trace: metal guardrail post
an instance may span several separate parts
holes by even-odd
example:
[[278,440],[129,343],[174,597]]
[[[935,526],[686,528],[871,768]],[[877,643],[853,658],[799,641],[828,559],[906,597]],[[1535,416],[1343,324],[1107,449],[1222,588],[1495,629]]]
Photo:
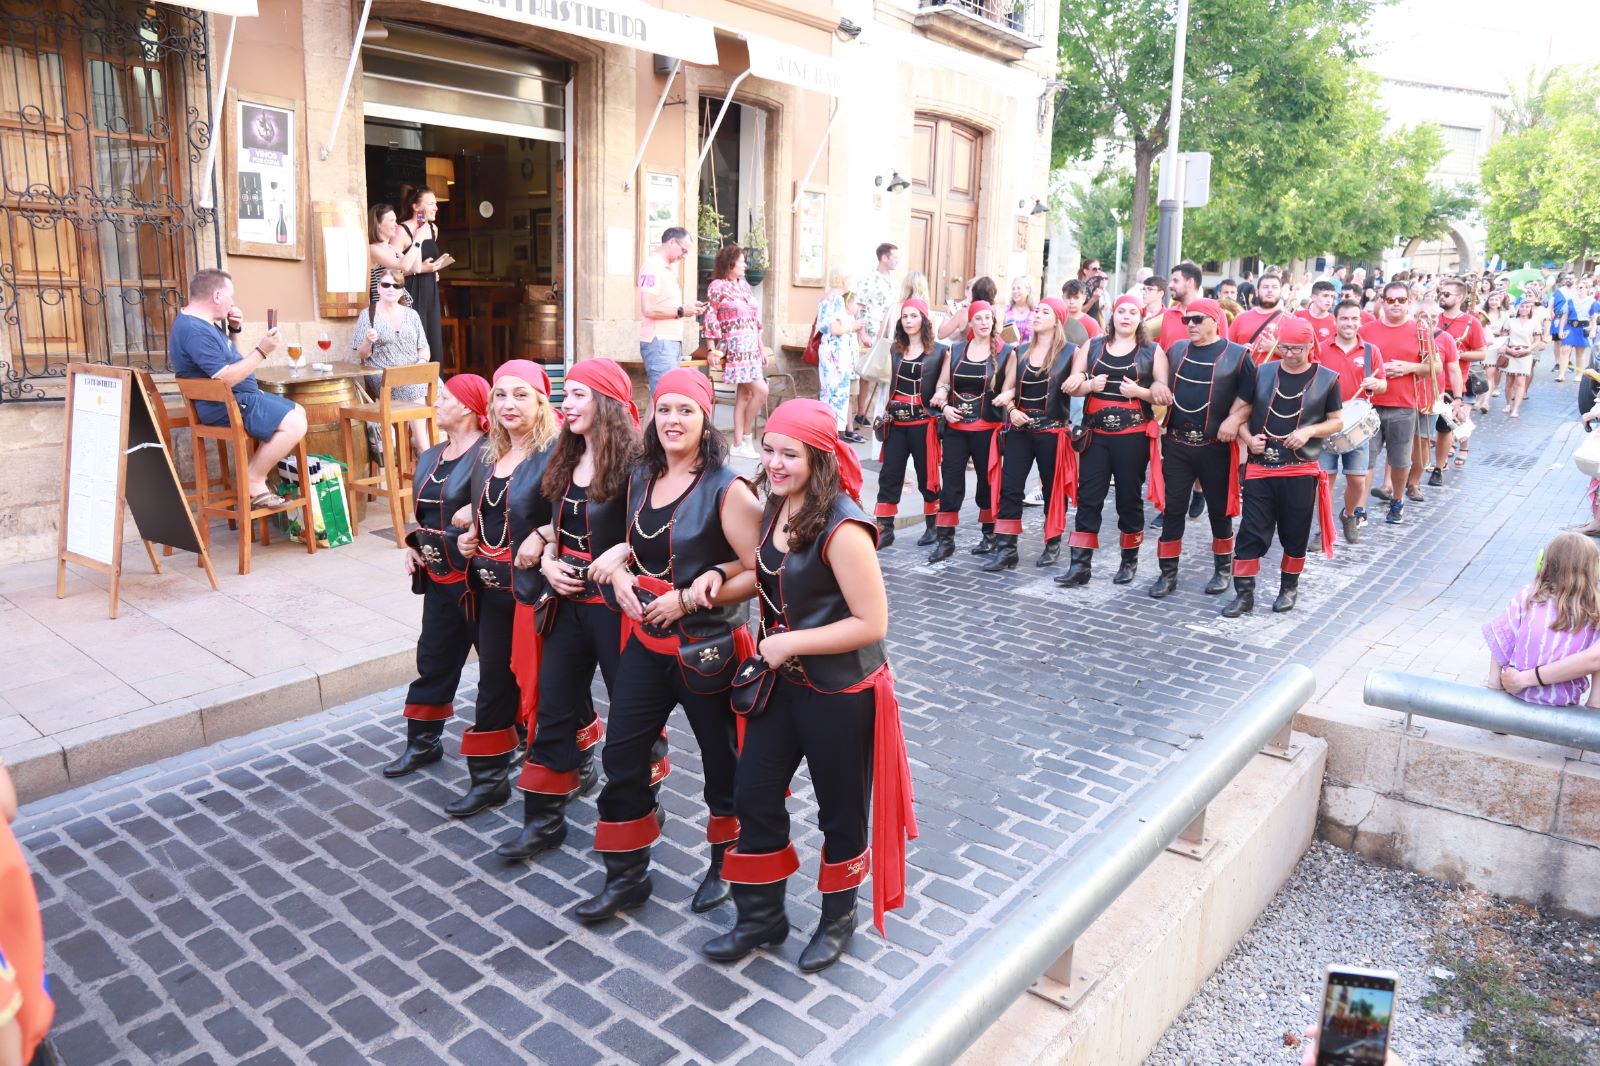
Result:
[[845,1050],[841,1062],[866,1066],[928,1066],[952,1062],[1042,974],[1064,975],[1071,984],[1071,948],[1088,928],[1200,814],[1315,692],[1311,670],[1292,664],[1277,672],[1232,716],[1222,722],[1180,762],[1166,770],[1073,856],[1016,906],[988,934],[957,958],[904,1007]]
[[1365,703],[1406,713],[1407,732],[1411,732],[1410,717],[1414,715],[1492,730],[1588,751],[1600,752],[1600,712],[1574,707],[1546,707],[1526,703],[1500,691],[1424,676],[1377,669],[1368,674],[1364,688]]

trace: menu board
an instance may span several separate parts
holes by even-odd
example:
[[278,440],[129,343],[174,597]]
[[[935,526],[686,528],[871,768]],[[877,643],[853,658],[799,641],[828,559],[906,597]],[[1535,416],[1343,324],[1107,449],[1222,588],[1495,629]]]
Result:
[[72,553],[108,565],[113,563],[118,537],[117,532],[121,486],[125,378],[84,373],[74,377],[69,474],[66,511],[66,549]]

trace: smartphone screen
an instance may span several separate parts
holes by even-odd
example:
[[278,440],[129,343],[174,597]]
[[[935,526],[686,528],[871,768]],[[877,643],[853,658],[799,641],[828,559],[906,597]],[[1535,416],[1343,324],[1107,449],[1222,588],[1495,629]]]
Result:
[[277,311],[273,308],[267,308],[267,326],[268,330],[276,328],[277,322]]
[[1344,967],[1329,967],[1318,1044],[1317,1066],[1383,1066],[1386,1055],[1398,976],[1393,972]]

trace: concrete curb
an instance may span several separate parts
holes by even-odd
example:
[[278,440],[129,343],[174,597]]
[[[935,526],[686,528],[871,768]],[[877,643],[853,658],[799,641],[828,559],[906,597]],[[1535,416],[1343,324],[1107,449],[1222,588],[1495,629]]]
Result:
[[58,734],[13,745],[1,751],[23,804],[169,757],[271,726],[337,707],[352,700],[406,683],[415,676],[415,640],[397,638],[225,686],[207,693],[146,707]]

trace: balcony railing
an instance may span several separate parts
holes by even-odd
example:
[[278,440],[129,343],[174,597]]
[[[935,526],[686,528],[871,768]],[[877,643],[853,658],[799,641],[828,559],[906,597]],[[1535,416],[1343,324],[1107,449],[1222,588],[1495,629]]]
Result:
[[1040,0],[920,0],[914,23],[929,35],[1008,62],[1022,58],[1027,52],[1041,45],[1043,34],[1043,6]]

